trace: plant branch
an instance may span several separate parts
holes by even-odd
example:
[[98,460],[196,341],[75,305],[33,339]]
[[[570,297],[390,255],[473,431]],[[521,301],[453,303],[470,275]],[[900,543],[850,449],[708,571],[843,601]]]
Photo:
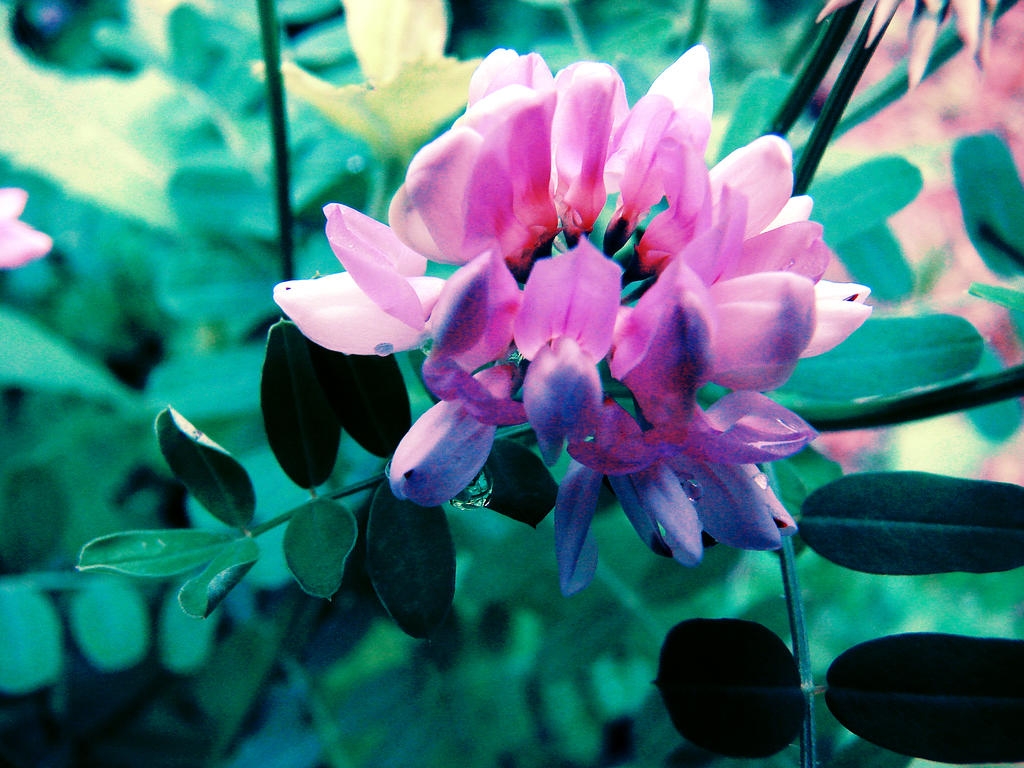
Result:
[[800,739],[801,751],[801,768],[816,768],[816,739],[813,696],[815,687],[811,666],[802,602],[797,575],[794,550],[791,537],[785,536],[782,540],[782,547],[780,553],[780,564],[790,626],[793,650],[799,672],[805,709]]

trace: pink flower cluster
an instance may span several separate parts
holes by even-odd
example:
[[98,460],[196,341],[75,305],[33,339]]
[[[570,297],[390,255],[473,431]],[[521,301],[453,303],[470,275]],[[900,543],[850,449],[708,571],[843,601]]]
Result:
[[[803,420],[760,393],[785,383],[799,358],[826,352],[845,338],[868,316],[865,287],[821,281],[830,257],[807,197],[792,197],[791,150],[779,137],[765,136],[734,152],[709,171],[704,160],[713,109],[707,51],[696,46],[665,71],[631,108],[619,76],[609,65],[580,61],[553,75],[539,55],[497,50],[484,60],[471,81],[467,111],[447,132],[417,153],[390,208],[390,228],[337,203],[326,206],[327,236],[346,272],[277,285],[274,299],[311,340],[349,354],[386,354],[430,344],[422,379],[441,401],[420,417],[397,448],[389,477],[394,494],[427,506],[447,501],[467,486],[484,466],[498,426],[530,423],[545,462],[554,464],[566,448],[571,458],[555,507],[556,550],[563,592],[575,592],[592,578],[597,556],[589,528],[605,475],[637,532],[654,549],[692,566],[702,557],[704,535],[740,548],[773,549],[796,527],[755,464],[790,456],[816,434]],[[711,382],[733,390],[705,410],[697,401],[698,389]],[[599,215],[614,204],[600,250],[590,243]],[[459,266],[448,279],[425,276],[428,260]],[[653,206],[666,205],[639,230]],[[633,252],[611,258],[632,240]]]

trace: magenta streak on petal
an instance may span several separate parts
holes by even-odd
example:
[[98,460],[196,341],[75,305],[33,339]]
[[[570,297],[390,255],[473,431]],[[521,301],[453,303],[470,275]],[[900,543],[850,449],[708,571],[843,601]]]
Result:
[[562,593],[568,596],[584,588],[592,580],[597,564],[597,550],[590,529],[601,485],[602,474],[570,460],[569,466],[560,484],[554,511],[555,545]]

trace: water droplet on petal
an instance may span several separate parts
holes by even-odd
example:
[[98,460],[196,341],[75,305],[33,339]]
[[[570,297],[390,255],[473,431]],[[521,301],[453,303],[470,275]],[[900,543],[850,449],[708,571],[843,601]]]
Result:
[[792,269],[796,264],[796,258],[790,258],[784,266],[783,271],[787,271]]
[[697,502],[703,495],[703,490],[699,484],[693,479],[683,480],[682,485],[684,492],[691,502]]
[[768,477],[763,473],[759,472],[751,477],[757,485],[763,490],[768,490],[769,486],[769,482]]
[[493,488],[492,480],[486,468],[482,468],[470,484],[458,494],[450,500],[450,504],[457,509],[467,510],[486,507],[490,500]]
[[391,355],[394,351],[394,346],[389,343],[383,342],[378,344],[374,347],[374,351],[376,355],[383,356]]

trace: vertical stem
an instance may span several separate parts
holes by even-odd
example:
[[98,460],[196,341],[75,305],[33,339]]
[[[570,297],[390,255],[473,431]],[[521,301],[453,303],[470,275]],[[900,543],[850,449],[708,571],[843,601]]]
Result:
[[880,41],[888,24],[888,19],[871,44],[867,43],[876,7],[866,21],[827,99],[820,116],[802,152],[794,174],[794,195],[804,194],[808,189],[826,148],[858,82]]
[[580,56],[584,59],[591,60],[595,58],[594,54],[588,42],[579,16],[573,4],[573,0],[561,0],[560,7],[574,44]]
[[294,266],[287,129],[284,98],[284,90],[280,59],[280,30],[273,0],[257,0],[268,101],[274,160],[277,216],[278,222],[281,266],[283,279],[288,281],[294,277]]
[[787,536],[782,539],[782,548],[780,554],[781,571],[787,606],[794,654],[796,658],[804,698],[805,712],[800,738],[801,754],[801,768],[816,768],[816,739],[813,698],[814,682],[811,667],[803,608],[797,576],[792,538]]
[[686,48],[690,48],[700,42],[706,24],[708,12],[708,0],[694,0],[691,17]]

